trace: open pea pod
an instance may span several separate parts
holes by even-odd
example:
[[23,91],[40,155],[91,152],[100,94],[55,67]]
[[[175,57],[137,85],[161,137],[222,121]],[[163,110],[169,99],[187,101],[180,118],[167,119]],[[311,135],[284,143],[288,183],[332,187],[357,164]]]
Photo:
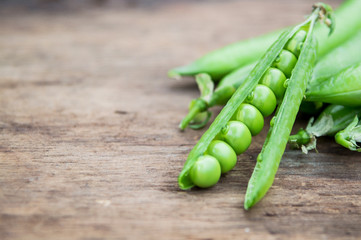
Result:
[[252,91],[255,87],[266,70],[276,58],[287,42],[291,38],[295,32],[307,23],[307,22],[290,29],[283,32],[276,42],[274,42],[270,48],[260,60],[248,76],[246,81],[239,87],[208,129],[190,152],[178,179],[179,187],[184,190],[195,186],[190,177],[189,172],[198,157],[204,154],[211,142],[230,119],[238,107]]
[[[320,13],[325,11],[325,9],[321,7],[317,7],[309,18],[303,23],[285,31],[280,36],[277,41],[273,43],[269,49],[252,70],[246,79],[239,87],[214,121],[195,146],[190,152],[178,179],[178,182],[181,189],[187,189],[191,188],[195,185],[190,175],[191,170],[198,158],[202,156],[207,150],[209,145],[226,125],[243,102],[253,92],[264,73],[269,69],[272,64],[276,63],[282,67],[282,62],[277,60],[286,43],[294,36],[296,32],[302,28],[312,28],[311,33],[312,32],[314,24]],[[311,38],[309,33],[308,33],[303,49],[309,49],[307,50],[302,50],[300,56],[301,62],[307,66],[312,66],[315,60],[311,56],[316,53],[316,48],[312,45],[311,47]],[[310,69],[299,69],[295,68],[296,75],[300,78],[301,72],[303,72],[302,77],[305,77],[306,81],[311,75],[311,67],[307,67]],[[293,106],[297,106],[298,102],[292,97],[287,97],[287,102]],[[300,102],[303,97],[304,91],[299,91],[296,95]],[[269,115],[268,113],[262,112],[263,115]],[[310,62],[305,62],[304,58],[306,58]],[[297,113],[297,109],[292,111],[293,113]],[[295,84],[300,84],[298,79]],[[274,101],[277,100],[273,94]],[[307,86],[303,86],[302,90]],[[307,70],[306,73],[302,71]]]

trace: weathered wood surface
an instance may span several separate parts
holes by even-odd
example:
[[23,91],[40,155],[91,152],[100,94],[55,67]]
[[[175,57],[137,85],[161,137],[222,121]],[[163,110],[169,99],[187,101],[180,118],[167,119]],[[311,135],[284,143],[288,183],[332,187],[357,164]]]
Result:
[[[90,6],[87,2],[72,8],[71,1],[64,6],[58,3],[55,8],[17,7],[7,1],[0,8],[0,235],[0,239],[250,239],[361,239],[361,160],[359,154],[349,152],[327,139],[320,140],[319,153],[305,154],[287,149],[273,186],[264,200],[247,213],[242,207],[246,186],[266,132],[255,138],[251,148],[241,156],[235,170],[223,177],[218,185],[208,190],[180,191],[177,186],[177,177],[189,151],[202,132],[189,130],[182,133],[177,130],[178,121],[186,114],[188,102],[198,94],[192,79],[181,81],[169,80],[166,75],[168,69],[188,62],[211,50],[239,39],[258,35],[302,20],[313,1],[282,1],[166,2],[130,1],[121,3],[109,2],[100,7]],[[337,6],[340,1],[332,1],[332,5]],[[305,121],[300,121],[297,126],[305,125]]]

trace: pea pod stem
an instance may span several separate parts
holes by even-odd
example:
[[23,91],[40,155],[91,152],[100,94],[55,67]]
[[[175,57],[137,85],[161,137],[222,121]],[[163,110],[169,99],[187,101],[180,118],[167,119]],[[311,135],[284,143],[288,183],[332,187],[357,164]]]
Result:
[[313,36],[313,29],[320,10],[316,9],[311,16],[310,28],[305,41],[297,63],[292,73],[284,98],[278,108],[275,116],[273,120],[261,152],[258,156],[256,165],[250,180],[249,180],[244,203],[244,207],[246,210],[250,208],[259,201],[261,200],[273,183],[280,161],[285,150],[288,138],[290,134],[306,89],[307,82],[311,77],[312,70],[316,59],[316,41]]

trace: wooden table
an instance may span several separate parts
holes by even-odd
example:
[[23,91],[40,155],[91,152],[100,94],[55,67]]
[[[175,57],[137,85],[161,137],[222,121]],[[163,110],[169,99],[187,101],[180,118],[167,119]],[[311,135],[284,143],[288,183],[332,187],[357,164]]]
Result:
[[[299,22],[308,13],[313,1],[183,1],[150,1],[104,2],[100,7],[84,1],[77,4],[71,1],[34,3],[18,6],[5,1],[0,8],[0,239],[80,239],[84,240],[107,239],[352,239],[361,239],[361,163],[359,154],[350,152],[335,144],[332,139],[319,139],[319,153],[311,152],[307,155],[287,149],[273,185],[266,197],[250,211],[243,210],[243,200],[247,184],[266,133],[266,129],[254,139],[251,148],[238,158],[238,165],[214,187],[206,190],[180,191],[177,185],[177,177],[189,152],[204,131],[178,131],[177,125],[187,111],[188,102],[199,94],[192,78],[178,81],[167,79],[167,69],[190,62],[209,51],[236,41]],[[297,121],[297,127],[305,126],[306,120]],[[340,2],[335,0],[330,3],[336,7]]]

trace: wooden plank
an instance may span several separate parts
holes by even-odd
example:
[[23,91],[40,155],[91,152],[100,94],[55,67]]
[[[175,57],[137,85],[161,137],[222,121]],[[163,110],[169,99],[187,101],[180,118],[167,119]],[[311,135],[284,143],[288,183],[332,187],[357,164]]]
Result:
[[[313,152],[307,155],[287,149],[274,184],[266,198],[250,211],[243,211],[243,197],[266,131],[254,138],[251,148],[241,156],[235,169],[221,179],[220,183],[211,189],[184,191],[178,190],[177,177],[189,152],[203,131],[178,132],[177,125],[186,112],[188,102],[198,94],[192,79],[181,81],[170,80],[165,76],[168,69],[192,60],[211,50],[239,39],[253,36],[300,21],[308,11],[312,1],[278,1],[172,2],[167,4],[157,1],[148,5],[140,0],[137,5],[118,5],[113,2],[100,8],[88,7],[81,9],[68,7],[47,11],[3,5],[0,21],[0,239],[240,239],[360,239],[361,203],[360,199],[361,165],[359,154],[346,151],[329,139],[320,139],[318,154]],[[297,126],[304,126],[306,120],[300,120]],[[341,1],[333,1],[334,6]]]

